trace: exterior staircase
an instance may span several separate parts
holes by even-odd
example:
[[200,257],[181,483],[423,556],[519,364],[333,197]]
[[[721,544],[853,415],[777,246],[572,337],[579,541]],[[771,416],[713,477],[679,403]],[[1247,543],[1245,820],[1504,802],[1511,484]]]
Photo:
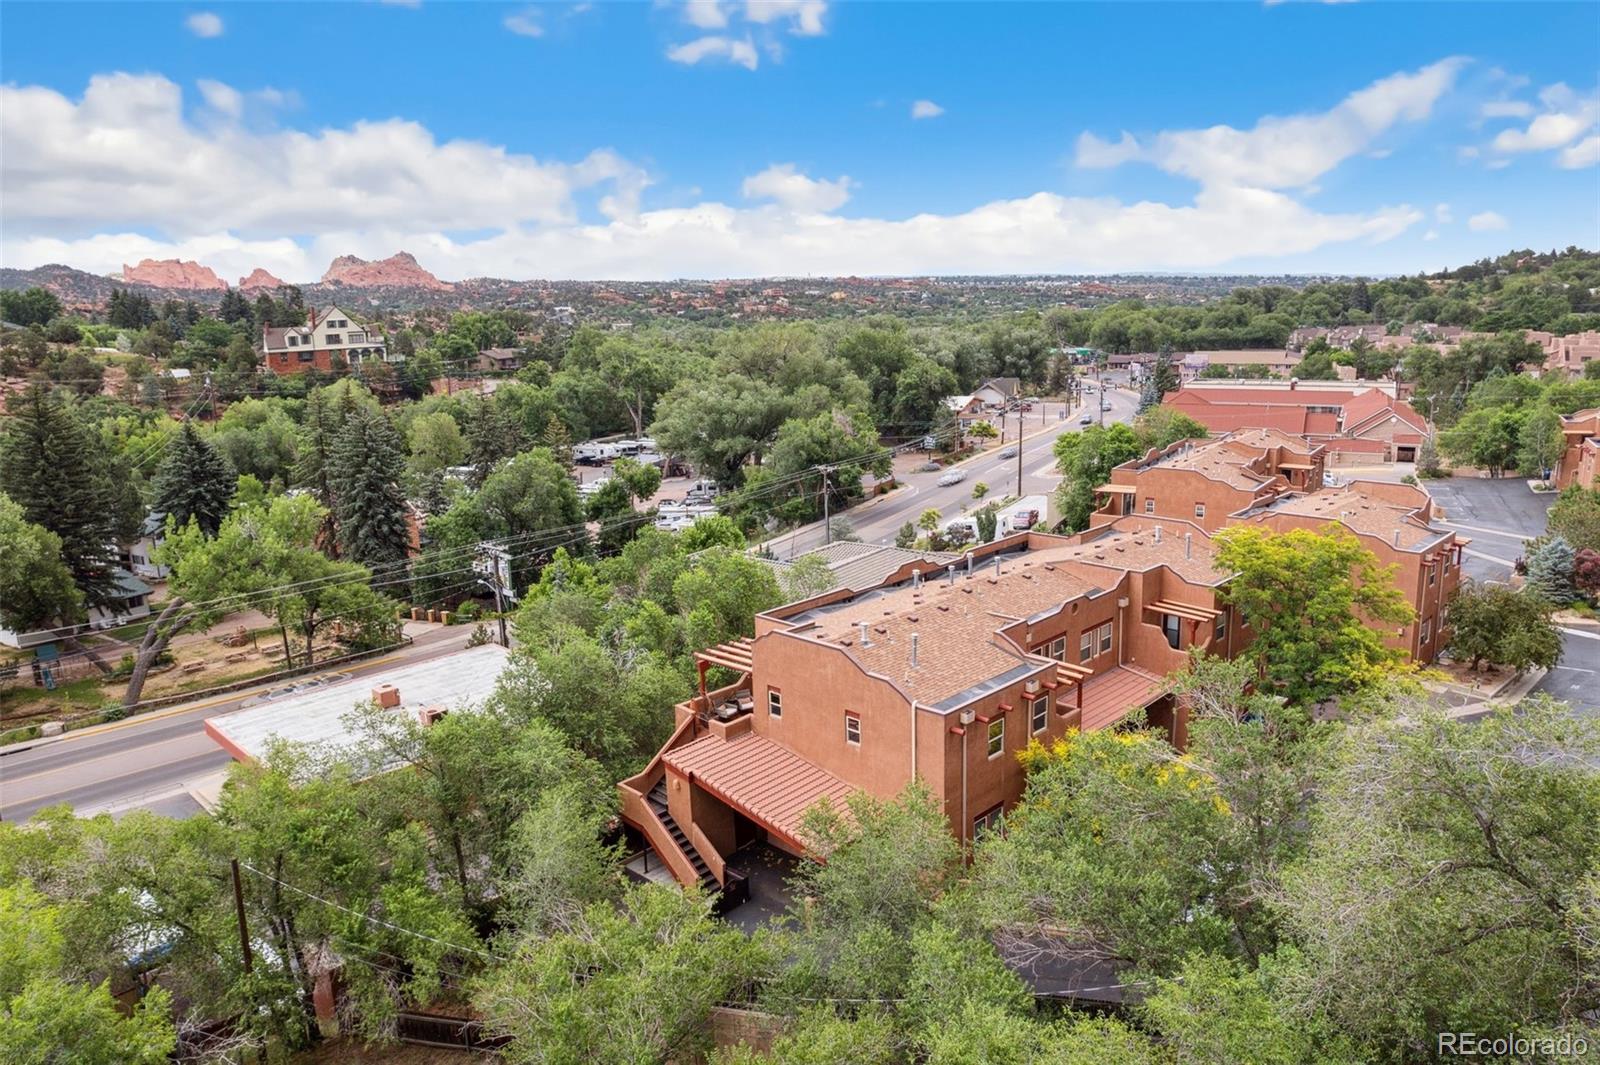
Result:
[[646,801],[668,832],[677,846],[690,861],[698,875],[700,885],[714,894],[721,892],[720,885],[697,850],[669,812],[665,782],[664,778],[656,783],[646,796]]

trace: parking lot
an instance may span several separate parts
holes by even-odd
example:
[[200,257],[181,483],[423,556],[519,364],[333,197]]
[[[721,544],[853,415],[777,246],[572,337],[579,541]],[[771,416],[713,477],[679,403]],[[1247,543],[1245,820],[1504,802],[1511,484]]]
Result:
[[[1464,575],[1478,581],[1509,579],[1514,561],[1523,554],[1523,542],[1545,532],[1547,511],[1555,498],[1555,493],[1534,493],[1522,479],[1450,479],[1425,483],[1443,517],[1439,522],[1471,539],[1462,565]],[[1563,653],[1560,663],[1533,689],[1568,702],[1576,709],[1587,714],[1600,713],[1600,633],[1569,628],[1563,632]]]

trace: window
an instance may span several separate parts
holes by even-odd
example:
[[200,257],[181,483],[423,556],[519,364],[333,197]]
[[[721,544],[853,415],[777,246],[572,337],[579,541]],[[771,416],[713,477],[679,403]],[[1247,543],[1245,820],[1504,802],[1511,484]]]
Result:
[[1436,568],[1434,564],[1430,563],[1428,564],[1427,583],[1429,587],[1433,586],[1436,581]]
[[1094,657],[1094,642],[1095,638],[1093,630],[1087,630],[1082,635],[1080,640],[1079,663],[1086,662]]
[[845,737],[848,744],[859,746],[861,742],[861,724],[859,716],[853,713],[845,713]]
[[1170,614],[1162,614],[1162,631],[1170,647],[1178,650],[1181,640],[1181,619],[1178,615]]
[[1218,614],[1215,620],[1214,638],[1216,642],[1220,643],[1226,638],[1228,627],[1228,618],[1226,610]]
[[1003,716],[989,723],[987,727],[987,757],[991,760],[1001,755],[1004,751],[1005,733],[1005,720]]
[[1431,619],[1424,619],[1421,624],[1420,637],[1420,644],[1425,645],[1429,643],[1431,639]]
[[365,343],[366,338],[364,333],[359,331],[353,331],[348,334],[348,342],[352,344],[358,344]]
[[1059,662],[1066,662],[1066,639],[1064,636],[1057,638],[1049,643],[1047,653],[1049,657]]
[[778,689],[768,687],[768,699],[769,715],[773,718],[779,718],[782,716],[781,693]]
[[1449,573],[1452,563],[1453,551],[1446,551],[1443,556],[1443,572],[1447,574]]
[[298,346],[299,342],[298,336],[290,334],[287,338],[287,345],[291,347]]
[[1146,498],[1144,505],[1144,512],[1148,514],[1153,514],[1155,511],[1155,500],[1152,498]]
[[1109,652],[1112,648],[1113,634],[1113,623],[1108,621],[1099,627],[1099,653],[1102,654]]
[[336,333],[328,333],[325,339],[327,344],[341,344],[342,342],[341,335]]
[[314,352],[307,350],[299,352],[299,362],[311,362],[314,357]]
[[1196,502],[1194,512],[1196,518],[1204,518],[1206,510],[1204,503]]
[[1040,733],[1046,728],[1048,717],[1048,695],[1042,695],[1033,699],[1030,706],[1030,728],[1032,733]]
[[1003,832],[1003,805],[997,805],[974,818],[972,835],[974,839],[992,832]]

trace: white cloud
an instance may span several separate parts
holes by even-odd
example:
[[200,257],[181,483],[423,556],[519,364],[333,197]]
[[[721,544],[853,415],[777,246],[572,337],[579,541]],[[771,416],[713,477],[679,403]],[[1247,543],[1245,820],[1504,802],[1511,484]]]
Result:
[[[38,86],[0,86],[0,188],[0,264],[25,268],[56,261],[105,273],[145,257],[195,259],[232,278],[260,265],[289,280],[314,280],[337,254],[382,257],[404,248],[442,277],[640,278],[997,272],[1106,272],[1122,270],[1217,270],[1242,262],[1267,263],[1345,243],[1385,242],[1423,221],[1425,212],[1402,204],[1335,213],[1317,211],[1283,191],[1203,183],[1190,202],[1168,203],[1040,193],[979,204],[961,212],[846,218],[835,213],[855,188],[848,178],[812,179],[792,165],[770,167],[743,183],[748,202],[730,204],[684,192],[672,208],[645,207],[640,198],[652,179],[640,166],[604,148],[574,162],[547,160],[475,140],[440,141],[421,124],[394,119],[304,131],[254,128],[218,112],[191,118],[178,85],[156,75],[107,74],[95,77],[78,100]],[[588,218],[579,204],[596,196],[599,213]],[[283,159],[317,159],[318,166],[284,167]]]
[[930,100],[920,99],[912,103],[910,114],[913,120],[929,119],[938,117],[944,114],[944,108]]
[[1557,165],[1564,169],[1580,169],[1600,164],[1600,134],[1588,136],[1583,140],[1566,148],[1558,155]]
[[829,5],[823,0],[747,0],[744,15],[748,21],[759,24],[765,24],[787,20],[790,24],[790,32],[802,36],[819,36],[826,32],[822,21]]
[[790,210],[806,213],[824,213],[833,211],[847,202],[853,182],[845,175],[833,181],[810,178],[798,171],[793,163],[773,165],[743,181],[740,192],[746,199],[769,199]]
[[202,38],[215,38],[221,36],[224,31],[224,24],[220,16],[212,12],[196,12],[189,15],[185,20],[186,27],[196,36]]
[[668,50],[667,58],[678,63],[693,65],[709,59],[721,59],[753,71],[759,67],[759,57],[752,41],[747,37],[741,40],[719,35],[707,35]]
[[[1561,82],[1542,89],[1538,96],[1543,110],[1524,128],[1503,129],[1492,141],[1492,148],[1503,156],[1521,153],[1566,149],[1592,130],[1600,123],[1600,95],[1580,96]],[[1557,164],[1565,169],[1586,164],[1569,164],[1569,158],[1583,158],[1583,151],[1566,150],[1557,157]],[[1533,113],[1529,104],[1527,114]]]
[[208,79],[199,79],[197,85],[207,105],[224,115],[236,119],[242,115],[244,95],[237,90],[223,83]]
[[1422,239],[1429,242],[1437,240],[1439,236],[1437,229],[1428,229],[1423,235]]
[[1480,109],[1481,116],[1486,119],[1527,117],[1533,114],[1534,109],[1531,103],[1518,100],[1500,100],[1485,102]]
[[534,38],[544,37],[545,30],[540,20],[541,14],[537,8],[530,7],[507,15],[503,21],[504,28],[516,35]]
[[729,16],[721,0],[686,0],[684,11],[684,18],[690,24],[703,29],[723,29],[729,24]]
[[1193,130],[1163,131],[1143,143],[1125,131],[1118,142],[1107,142],[1086,131],[1077,142],[1077,162],[1082,167],[1108,167],[1135,160],[1147,161],[1167,172],[1187,176],[1205,185],[1277,189],[1304,187],[1346,159],[1369,149],[1375,139],[1400,122],[1426,119],[1435,103],[1452,85],[1465,60],[1450,57],[1412,73],[1395,74],[1354,93],[1327,112],[1282,117],[1268,116],[1246,131],[1223,125]]
[[1434,210],[1434,218],[1437,223],[1442,224],[1450,224],[1453,220],[1453,214],[1451,206],[1446,203],[1438,203]]
[[1469,229],[1475,232],[1498,231],[1508,228],[1508,221],[1501,215],[1491,210],[1470,216],[1467,223]]

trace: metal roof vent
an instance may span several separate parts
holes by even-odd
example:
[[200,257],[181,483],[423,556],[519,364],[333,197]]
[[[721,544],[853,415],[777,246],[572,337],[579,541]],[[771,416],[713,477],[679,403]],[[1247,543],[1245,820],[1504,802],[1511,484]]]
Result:
[[860,636],[860,644],[863,648],[872,646],[868,633],[869,627],[869,623],[865,621],[857,622]]

